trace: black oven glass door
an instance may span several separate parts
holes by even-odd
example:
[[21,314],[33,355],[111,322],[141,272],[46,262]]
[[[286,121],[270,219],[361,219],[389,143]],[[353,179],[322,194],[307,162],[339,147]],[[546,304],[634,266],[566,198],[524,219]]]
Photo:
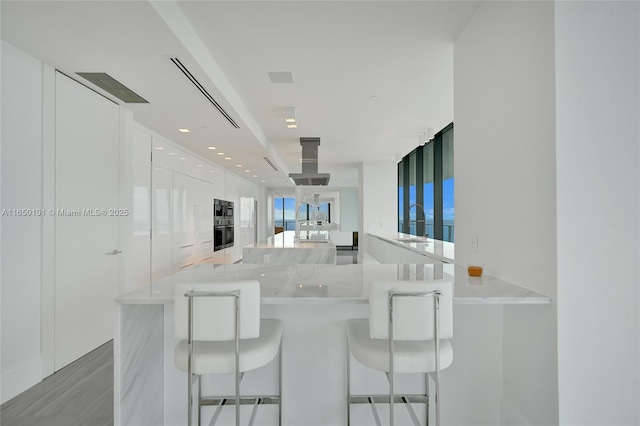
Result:
[[224,226],[218,226],[214,227],[214,251],[216,251],[220,250],[224,248],[225,242],[225,231],[226,227]]
[[222,202],[222,200],[215,199],[214,202],[214,217],[220,217],[224,216],[224,210]]
[[225,247],[232,247],[234,244],[234,227],[235,226],[231,225],[226,226],[226,227],[224,235],[225,239]]

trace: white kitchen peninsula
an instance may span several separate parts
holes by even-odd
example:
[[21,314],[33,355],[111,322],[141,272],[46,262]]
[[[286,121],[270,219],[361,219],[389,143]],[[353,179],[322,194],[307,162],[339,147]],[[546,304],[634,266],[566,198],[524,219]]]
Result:
[[[548,309],[550,298],[506,282],[486,276],[478,278],[468,277],[464,268],[453,265],[400,265],[378,264],[324,265],[219,265],[201,264],[116,299],[115,362],[115,425],[184,425],[186,409],[186,376],[174,367],[173,352],[177,342],[173,336],[173,284],[185,282],[214,282],[254,279],[261,283],[261,317],[281,319],[284,324],[283,351],[283,425],[345,425],[345,323],[347,319],[368,317],[368,290],[371,283],[378,280],[422,281],[442,278],[452,280],[454,287],[454,365],[442,372],[442,393],[443,423],[499,424],[502,360],[502,306],[518,304],[524,309]],[[355,362],[353,366],[354,392],[364,392],[364,387],[383,394],[387,386],[384,377],[367,370]],[[248,391],[273,391],[277,367],[272,363],[263,370],[248,373],[243,383]],[[353,425],[371,424],[371,413],[365,405],[352,408]],[[276,424],[276,408],[262,405],[258,413],[261,425]],[[205,389],[225,387],[227,395],[233,389],[232,380],[217,379],[205,382]],[[220,424],[226,424],[233,410],[223,410]],[[405,424],[405,414],[404,410],[398,410],[398,424]],[[214,409],[203,410],[203,421],[207,423]],[[400,377],[397,382],[401,386],[417,386]],[[463,403],[469,410],[456,409]],[[243,417],[248,420],[248,411],[243,411]],[[472,417],[460,418],[463,412]]]
[[381,263],[390,263],[394,264],[399,263],[454,263],[454,257],[455,247],[454,243],[397,232],[398,233],[380,234],[367,234],[368,242],[368,254]]
[[[286,231],[267,238],[266,242],[252,244],[242,248],[242,264],[336,264],[336,248],[334,243],[328,239],[308,239],[295,240],[295,231]],[[303,239],[307,232],[302,232]]]

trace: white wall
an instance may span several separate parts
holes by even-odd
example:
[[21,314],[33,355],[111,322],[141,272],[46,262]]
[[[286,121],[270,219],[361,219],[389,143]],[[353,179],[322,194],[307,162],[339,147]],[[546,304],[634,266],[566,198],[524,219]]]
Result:
[[397,214],[397,164],[394,160],[386,162],[362,162],[359,167],[359,186],[358,190],[359,210],[359,230],[360,258],[367,249],[367,233],[386,234],[397,232],[398,219]]
[[[52,321],[53,280],[54,236],[53,216],[37,217],[13,217],[4,215],[1,224],[2,239],[1,244],[1,330],[0,398],[3,403],[37,383],[53,372],[52,353],[53,344]],[[55,161],[55,70],[3,41],[1,47],[2,73],[1,77],[2,109],[1,209],[24,209],[51,208],[55,206],[55,172],[52,165]],[[120,202],[123,207],[133,208],[133,184],[141,179],[148,185],[143,176],[134,175],[134,161],[142,159],[133,152],[134,138],[132,113],[121,108],[120,119],[123,124],[120,129],[121,195]],[[144,280],[145,264],[149,264],[149,253],[139,251],[146,244],[131,237],[135,231],[132,218],[127,217],[121,229],[120,238],[126,260],[119,274],[124,282],[121,291],[128,291]],[[245,188],[260,202],[259,222],[262,226],[262,234],[266,233],[267,191],[250,182]],[[235,201],[239,202],[242,191],[233,174],[221,172],[218,185],[224,195],[225,180],[229,180]],[[240,249],[239,245],[228,258],[232,261],[240,257]],[[148,171],[151,166],[147,162],[143,167]]]
[[640,248],[639,123],[640,112],[639,97],[640,5],[636,2],[559,2],[555,4],[556,22],[557,133],[558,311],[559,424],[574,425],[623,425],[640,424],[639,317]]
[[355,188],[351,189],[341,189],[341,204],[340,219],[341,231],[351,232],[358,231],[359,225],[358,220],[359,216],[358,193],[358,189]]
[[[486,273],[556,298],[556,281],[555,100],[553,2],[488,2],[482,4],[454,43],[454,96],[456,203],[456,263],[464,265],[472,259],[484,263]],[[531,309],[524,307],[505,307],[504,312],[503,393],[502,424],[557,424],[557,384],[555,310],[553,305]],[[477,235],[478,249],[474,250],[471,242]]]
[[[42,361],[40,355],[41,236],[42,226],[42,216],[20,217],[2,215],[2,286],[1,331],[2,349],[1,364],[2,403],[39,381],[42,377]],[[2,179],[2,209],[36,209],[42,206],[41,142],[42,102],[42,65],[39,61],[2,41],[1,50],[2,74]]]

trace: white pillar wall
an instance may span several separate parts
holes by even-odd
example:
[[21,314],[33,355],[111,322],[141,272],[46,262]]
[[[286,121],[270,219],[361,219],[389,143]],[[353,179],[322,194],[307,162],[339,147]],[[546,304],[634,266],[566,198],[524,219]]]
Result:
[[367,250],[367,233],[386,234],[397,232],[398,219],[397,210],[397,163],[393,161],[383,162],[378,161],[374,162],[364,162],[359,165],[359,241],[361,254]]
[[640,291],[640,175],[639,124],[640,112],[640,4],[636,2],[555,2],[557,134],[558,312],[559,423],[565,425],[640,425]]
[[0,389],[2,403],[40,381],[42,377],[40,310],[41,290],[41,249],[42,215],[20,216],[13,209],[40,209],[42,205],[42,68],[41,62],[3,41],[1,46],[2,80],[2,193],[1,208],[10,211],[2,216],[2,260],[1,283],[2,305],[1,310],[1,339],[2,343]]
[[[455,263],[463,265],[470,261],[484,262],[486,273],[555,298],[556,285],[555,99],[553,2],[487,2],[482,4],[455,41],[454,50],[454,84],[456,240]],[[501,424],[558,424],[555,305],[532,307],[511,306],[503,309],[503,346]],[[471,241],[477,241],[476,249]]]

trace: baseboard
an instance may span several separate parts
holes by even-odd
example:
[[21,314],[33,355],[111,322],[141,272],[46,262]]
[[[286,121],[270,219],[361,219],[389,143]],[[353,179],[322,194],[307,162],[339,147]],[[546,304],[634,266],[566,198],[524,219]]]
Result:
[[505,398],[501,398],[501,425],[510,426],[528,426],[533,424],[515,405]]
[[0,396],[1,403],[3,404],[36,384],[42,380],[43,362],[41,357],[37,357],[22,365],[1,375],[0,381],[1,385]]

